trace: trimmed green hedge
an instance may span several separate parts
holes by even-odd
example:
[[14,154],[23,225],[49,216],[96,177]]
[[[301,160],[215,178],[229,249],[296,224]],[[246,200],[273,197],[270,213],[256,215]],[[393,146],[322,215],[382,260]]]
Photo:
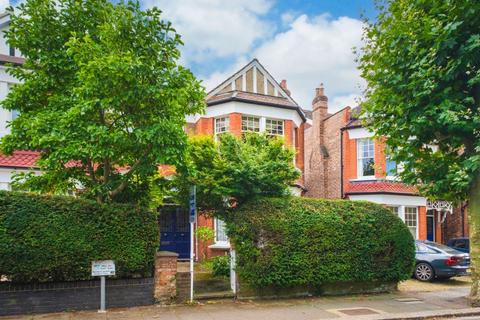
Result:
[[414,263],[414,241],[408,229],[402,221],[389,210],[379,205],[367,202],[336,200],[326,200],[292,197],[290,198],[264,198],[251,201],[226,216],[228,231],[238,253],[237,270],[241,280],[253,287],[285,287],[308,286],[315,287],[325,283],[340,282],[381,281],[392,282],[408,279],[412,274]]
[[15,282],[50,281],[67,281],[91,279],[91,261],[96,260],[112,259],[116,262],[117,278],[152,276],[155,253],[159,243],[159,233],[156,213],[128,205],[109,204],[101,205],[94,202],[71,197],[47,196],[13,192],[0,191],[0,274]]

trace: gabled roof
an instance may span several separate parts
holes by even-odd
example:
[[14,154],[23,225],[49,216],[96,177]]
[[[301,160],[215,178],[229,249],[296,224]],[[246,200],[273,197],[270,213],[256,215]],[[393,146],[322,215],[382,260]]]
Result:
[[290,95],[287,89],[282,87],[260,63],[257,59],[254,59],[208,93],[206,98],[207,106],[214,105],[230,101],[237,101],[265,105],[276,107],[295,109],[303,120],[307,121],[303,111],[296,102]]

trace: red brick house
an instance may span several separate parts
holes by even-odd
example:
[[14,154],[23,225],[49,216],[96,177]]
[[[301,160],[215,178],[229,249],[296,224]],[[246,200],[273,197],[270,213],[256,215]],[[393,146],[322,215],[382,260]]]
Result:
[[[291,190],[293,194],[300,195],[304,192],[303,182],[304,160],[304,131],[307,124],[307,119],[303,111],[291,97],[285,80],[278,83],[260,63],[257,59],[253,60],[208,93],[206,100],[207,106],[205,114],[192,116],[187,119],[187,129],[189,134],[218,136],[226,132],[239,136],[246,132],[262,132],[283,137],[285,144],[296,149],[295,165],[303,173],[297,184]],[[185,259],[188,255],[188,220],[187,211],[172,207],[163,210],[161,217],[161,242],[162,250],[170,250],[178,252]],[[196,225],[209,227],[215,230],[215,239],[209,243],[195,242],[195,249],[197,258],[208,257],[225,254],[231,247],[226,236],[223,221],[200,214]]]
[[416,188],[405,184],[398,180],[397,173],[402,168],[388,157],[385,144],[381,139],[374,139],[373,134],[362,125],[362,121],[358,117],[359,109],[344,108],[333,114],[328,114],[327,109],[328,100],[324,93],[323,88],[318,88],[312,104],[312,126],[305,131],[305,186],[307,190],[305,195],[309,197],[336,198],[370,201],[384,205],[397,214],[406,224],[416,239],[426,239],[438,242],[444,242],[453,237],[468,236],[467,222],[465,208],[453,208],[450,203],[443,201],[430,201],[424,197],[420,196]]

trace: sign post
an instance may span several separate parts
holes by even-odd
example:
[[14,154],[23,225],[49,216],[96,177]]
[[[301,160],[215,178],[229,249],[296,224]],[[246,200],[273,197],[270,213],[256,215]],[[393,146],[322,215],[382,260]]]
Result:
[[100,292],[100,310],[97,311],[100,313],[106,313],[106,306],[105,299],[106,301],[105,282],[105,276],[115,276],[115,264],[113,260],[103,260],[101,261],[92,261],[91,267],[92,269],[92,276],[100,276],[101,285]]
[[193,292],[194,270],[194,224],[196,220],[196,185],[192,185],[190,191],[189,203],[190,219],[190,302],[193,302]]

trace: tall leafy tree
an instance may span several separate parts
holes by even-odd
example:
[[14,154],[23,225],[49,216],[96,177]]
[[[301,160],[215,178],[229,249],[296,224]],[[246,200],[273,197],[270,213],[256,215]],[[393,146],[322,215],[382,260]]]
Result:
[[171,182],[177,192],[173,195],[178,197],[177,201],[187,203],[188,192],[191,185],[196,185],[198,206],[203,210],[211,210],[220,212],[230,204],[226,201],[233,200],[236,204],[241,204],[256,196],[280,196],[289,194],[289,188],[301,174],[294,166],[294,150],[285,147],[282,139],[276,138],[270,138],[264,135],[256,134],[250,134],[241,139],[229,134],[224,134],[216,141],[210,136],[194,136],[189,138],[188,149],[185,165],[178,169],[177,174]]
[[143,11],[137,0],[114,4],[107,0],[27,0],[11,11],[10,29],[6,34],[8,43],[19,50],[26,59],[24,65],[9,69],[10,73],[23,82],[13,88],[3,103],[3,108],[20,111],[20,116],[10,123],[11,133],[1,140],[2,152],[11,153],[15,150],[38,150],[42,152],[39,166],[44,173],[40,176],[30,175],[25,177],[28,188],[47,192],[62,192],[80,188],[85,196],[96,198],[98,202],[113,201],[134,201],[148,185],[148,179],[157,171],[157,164],[176,164],[182,161],[186,144],[184,129],[186,115],[201,112],[204,107],[204,90],[189,70],[179,65],[181,39],[170,23],[162,18],[161,11],[155,8]]
[[376,21],[368,23],[364,32],[365,44],[360,59],[361,74],[368,82],[364,107],[370,125],[379,136],[384,136],[396,160],[403,162],[404,169],[401,174],[404,181],[418,185],[423,193],[430,197],[458,202],[468,200],[473,283],[471,291],[471,300],[474,305],[480,306],[480,2],[475,0],[390,0],[383,3]]

